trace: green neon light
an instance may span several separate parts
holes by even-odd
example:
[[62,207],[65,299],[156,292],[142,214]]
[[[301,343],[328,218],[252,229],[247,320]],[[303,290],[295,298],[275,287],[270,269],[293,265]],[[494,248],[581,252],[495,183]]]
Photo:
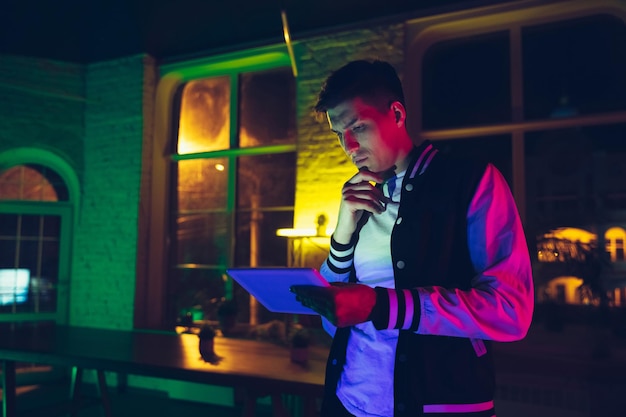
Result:
[[215,151],[202,152],[186,154],[180,154],[172,155],[171,158],[174,161],[178,161],[198,159],[231,157],[250,156],[274,153],[284,153],[296,151],[296,144],[288,144],[286,145],[274,145],[255,147],[231,149],[227,149]]
[[291,65],[291,60],[283,45],[280,47],[260,48],[221,55],[193,61],[187,61],[183,63],[167,64],[161,66],[161,74],[178,78],[183,81],[205,77],[252,71],[258,71],[273,68],[277,66],[287,66]]

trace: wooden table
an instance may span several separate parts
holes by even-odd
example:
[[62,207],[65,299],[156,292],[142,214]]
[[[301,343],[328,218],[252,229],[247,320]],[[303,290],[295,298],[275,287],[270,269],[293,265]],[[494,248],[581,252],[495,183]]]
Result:
[[[83,368],[98,370],[105,412],[109,413],[104,376],[105,371],[154,377],[223,386],[239,387],[255,396],[290,394],[301,396],[310,400],[321,396],[323,391],[324,373],[327,349],[311,347],[309,360],[306,366],[295,364],[290,361],[288,348],[267,342],[216,337],[215,342],[215,352],[223,359],[213,365],[200,359],[196,334],[184,334],[153,332],[109,330],[80,327],[58,326],[39,327],[25,326],[10,331],[4,330],[0,332],[0,358],[3,368],[2,378],[3,390],[3,417],[16,417],[16,362],[28,362],[71,367],[78,372],[78,385]],[[246,404],[245,410],[253,416],[253,410]]]

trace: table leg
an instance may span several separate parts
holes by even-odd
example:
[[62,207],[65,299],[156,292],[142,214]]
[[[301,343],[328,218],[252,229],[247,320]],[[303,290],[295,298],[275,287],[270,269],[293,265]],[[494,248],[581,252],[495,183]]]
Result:
[[14,361],[8,360],[3,360],[2,377],[3,399],[2,406],[3,404],[3,417],[16,417],[16,366]]
[[70,410],[69,417],[76,417],[77,412],[80,407],[80,392],[82,383],[82,379],[83,369],[75,366],[73,366],[72,369],[71,381],[70,390]]
[[284,406],[281,394],[272,394],[271,397],[272,411],[273,417],[291,417],[289,413]]
[[244,402],[242,417],[254,417],[256,413],[256,402],[257,398],[250,395],[247,392]]
[[104,411],[105,417],[111,417],[111,410],[106,381],[104,371],[100,370],[97,370],[98,381],[98,385],[100,397]]
[[303,417],[315,417],[318,415],[317,410],[317,402],[315,397],[305,396],[303,398]]

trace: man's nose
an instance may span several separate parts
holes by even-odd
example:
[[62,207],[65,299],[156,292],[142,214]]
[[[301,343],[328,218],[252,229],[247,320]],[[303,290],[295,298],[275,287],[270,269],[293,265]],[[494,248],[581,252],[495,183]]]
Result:
[[347,152],[349,153],[354,150],[358,149],[359,145],[359,144],[354,135],[350,132],[346,132],[344,136],[344,145]]

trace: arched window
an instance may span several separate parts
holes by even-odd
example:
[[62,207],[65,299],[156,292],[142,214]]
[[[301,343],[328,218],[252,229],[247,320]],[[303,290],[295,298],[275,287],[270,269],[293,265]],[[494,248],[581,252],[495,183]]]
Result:
[[0,321],[47,320],[63,323],[67,322],[70,256],[69,252],[71,231],[74,208],[70,197],[78,193],[72,189],[77,183],[70,168],[58,157],[43,151],[23,149],[0,154]]

